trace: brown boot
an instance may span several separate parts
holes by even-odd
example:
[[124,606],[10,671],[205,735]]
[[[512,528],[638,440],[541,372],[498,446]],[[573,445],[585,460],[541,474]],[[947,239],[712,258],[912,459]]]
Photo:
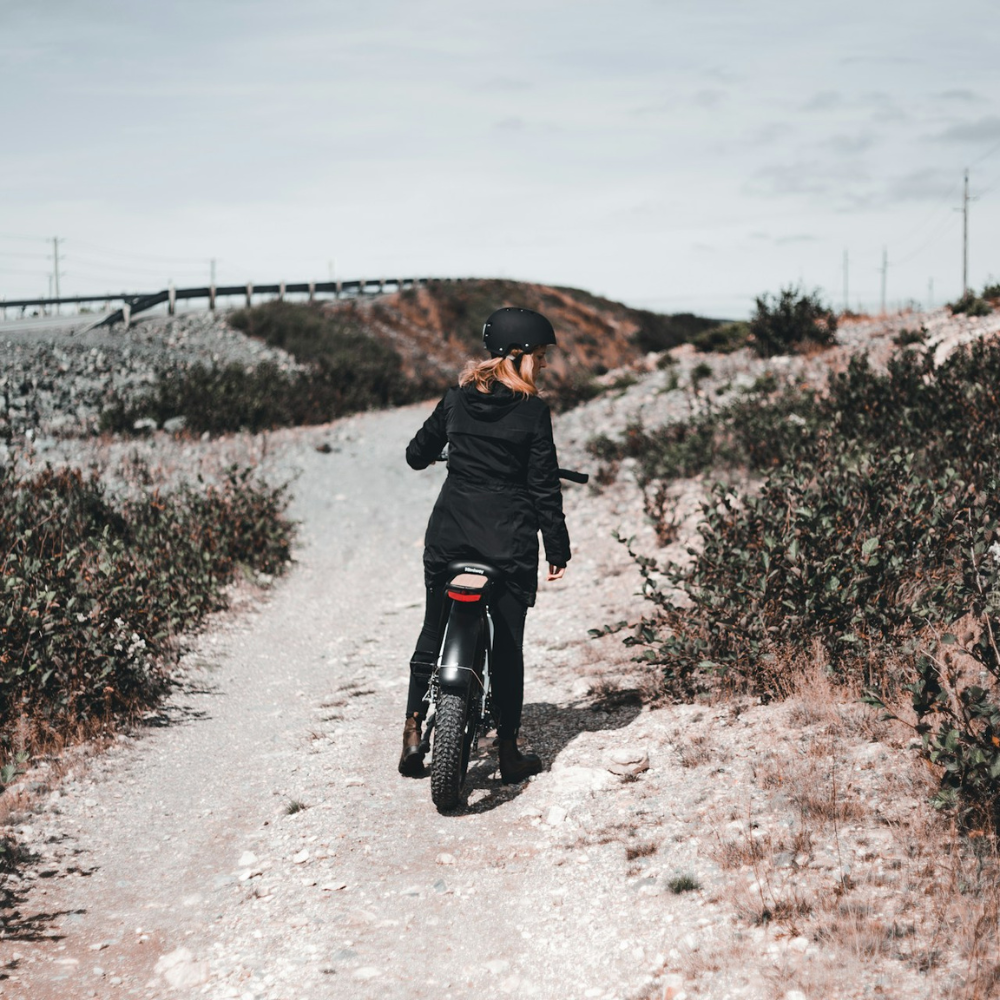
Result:
[[416,777],[423,773],[424,754],[420,751],[421,737],[421,727],[419,717],[415,715],[406,719],[403,734],[403,748],[398,767],[399,773],[405,776]]
[[522,782],[531,776],[540,773],[542,766],[541,759],[533,753],[522,754],[519,750],[515,739],[499,739],[499,764],[503,784],[514,784]]

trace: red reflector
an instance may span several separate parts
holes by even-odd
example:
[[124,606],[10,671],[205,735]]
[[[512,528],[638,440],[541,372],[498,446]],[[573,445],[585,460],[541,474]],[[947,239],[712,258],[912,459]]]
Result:
[[481,594],[466,593],[450,590],[447,591],[447,595],[454,600],[462,602],[475,602],[480,600]]

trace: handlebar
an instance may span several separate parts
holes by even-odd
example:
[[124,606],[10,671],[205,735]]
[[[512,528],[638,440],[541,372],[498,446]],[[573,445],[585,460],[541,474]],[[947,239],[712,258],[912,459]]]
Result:
[[[589,481],[589,474],[560,468],[558,471],[559,478],[565,480],[579,484],[587,484]],[[448,447],[447,444],[440,454],[435,460],[437,462],[446,462],[448,457]]]

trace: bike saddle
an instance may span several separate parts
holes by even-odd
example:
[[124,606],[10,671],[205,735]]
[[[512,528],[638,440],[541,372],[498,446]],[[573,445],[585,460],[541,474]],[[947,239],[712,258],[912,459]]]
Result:
[[[457,583],[456,576],[468,576],[478,580],[496,581],[501,575],[500,571],[488,564],[480,561],[456,560],[447,565],[446,578],[449,582],[459,585],[470,585],[465,583]],[[480,582],[478,586],[483,586]]]
[[486,563],[458,560],[449,564],[446,576],[448,597],[463,602],[476,602],[485,595],[487,601],[491,583],[500,575],[498,570]]

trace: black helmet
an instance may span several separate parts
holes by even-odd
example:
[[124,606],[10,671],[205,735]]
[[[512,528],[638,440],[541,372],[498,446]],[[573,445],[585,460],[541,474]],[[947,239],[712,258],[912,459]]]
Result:
[[492,312],[483,327],[483,344],[493,357],[504,357],[512,348],[519,348],[526,352],[542,346],[556,344],[555,333],[551,323],[541,314],[529,309],[514,307],[505,307]]

